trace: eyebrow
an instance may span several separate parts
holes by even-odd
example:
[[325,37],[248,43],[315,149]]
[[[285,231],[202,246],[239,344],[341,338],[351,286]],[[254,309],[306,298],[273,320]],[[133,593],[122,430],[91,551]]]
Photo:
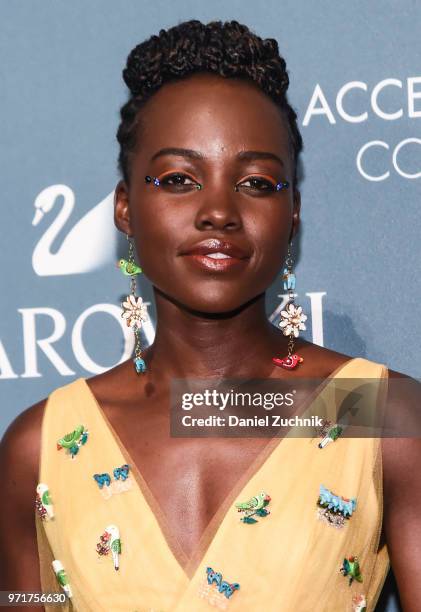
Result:
[[[203,161],[207,158],[203,154],[195,150],[183,148],[168,147],[159,150],[151,157],[151,162],[160,157],[170,155],[174,156],[183,157],[190,159]],[[284,167],[284,164],[280,157],[273,153],[262,151],[241,151],[236,155],[236,159],[240,161],[253,161],[261,159],[271,160],[275,161]]]
[[237,159],[241,161],[252,161],[262,159],[272,160],[278,162],[283,168],[284,164],[280,157],[275,154],[270,152],[258,151],[242,151],[237,155]]

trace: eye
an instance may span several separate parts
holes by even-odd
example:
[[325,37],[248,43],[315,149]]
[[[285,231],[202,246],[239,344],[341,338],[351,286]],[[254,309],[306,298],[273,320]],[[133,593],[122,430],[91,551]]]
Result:
[[265,178],[257,176],[249,177],[236,185],[236,191],[243,190],[249,192],[254,192],[267,193],[276,192],[276,184]]
[[180,173],[172,173],[159,178],[161,187],[170,188],[174,190],[183,191],[189,190],[193,188],[197,189],[199,184],[186,174]]

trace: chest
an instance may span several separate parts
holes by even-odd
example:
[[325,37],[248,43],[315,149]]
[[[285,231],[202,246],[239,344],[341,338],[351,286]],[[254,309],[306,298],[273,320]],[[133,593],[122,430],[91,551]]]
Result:
[[172,536],[176,538],[186,554],[189,558],[198,547],[212,518],[217,514],[226,499],[242,477],[246,474],[269,441],[265,439],[193,438],[174,438],[169,435],[169,422],[155,414],[129,427],[123,425],[120,419],[116,420],[114,426],[131,462],[138,472],[150,498],[156,503],[156,510],[163,515]]

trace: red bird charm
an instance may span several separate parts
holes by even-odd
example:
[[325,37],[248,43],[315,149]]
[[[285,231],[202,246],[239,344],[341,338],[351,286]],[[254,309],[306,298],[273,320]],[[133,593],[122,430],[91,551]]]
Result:
[[280,367],[282,367],[286,369],[294,369],[298,364],[303,362],[304,358],[296,354],[294,354],[283,358],[278,358],[274,357],[272,360],[274,364]]

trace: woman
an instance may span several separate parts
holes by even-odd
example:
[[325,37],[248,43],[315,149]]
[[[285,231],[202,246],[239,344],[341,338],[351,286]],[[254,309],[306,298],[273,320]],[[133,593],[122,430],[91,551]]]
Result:
[[[115,225],[135,242],[140,266],[153,285],[158,319],[154,344],[137,357],[138,373],[130,360],[101,375],[67,385],[19,416],[6,434],[1,451],[7,477],[1,534],[2,559],[8,559],[1,589],[57,591],[51,560],[60,561],[72,588],[71,610],[206,610],[213,609],[289,611],[359,609],[373,610],[391,560],[405,610],[419,610],[421,579],[417,553],[421,553],[421,486],[412,466],[421,461],[421,444],[414,440],[340,439],[321,450],[307,439],[170,437],[169,432],[170,385],[173,378],[269,378],[292,382],[304,378],[403,376],[374,363],[338,353],[289,336],[266,321],[265,291],[277,276],[299,226],[300,203],[296,168],[302,144],[294,111],[287,102],[288,75],[274,39],[262,40],[237,22],[204,24],[191,20],[153,37],[132,50],[123,75],[131,96],[122,109],[118,135],[122,178],[115,190]],[[325,477],[338,495],[356,496],[358,505],[346,526],[337,530],[314,518],[317,499],[313,495]],[[54,503],[54,520],[33,519],[34,492],[39,482],[47,483]],[[131,490],[102,499],[116,467],[119,487],[129,471],[135,482]],[[83,426],[74,439],[73,459],[66,461],[63,436],[78,425]],[[295,355],[304,360],[292,369],[275,366],[272,359]],[[264,488],[268,491],[254,512],[241,505]],[[247,526],[238,517],[255,520],[258,524]],[[343,558],[359,554],[359,565]],[[48,512],[48,497],[38,510]]]

